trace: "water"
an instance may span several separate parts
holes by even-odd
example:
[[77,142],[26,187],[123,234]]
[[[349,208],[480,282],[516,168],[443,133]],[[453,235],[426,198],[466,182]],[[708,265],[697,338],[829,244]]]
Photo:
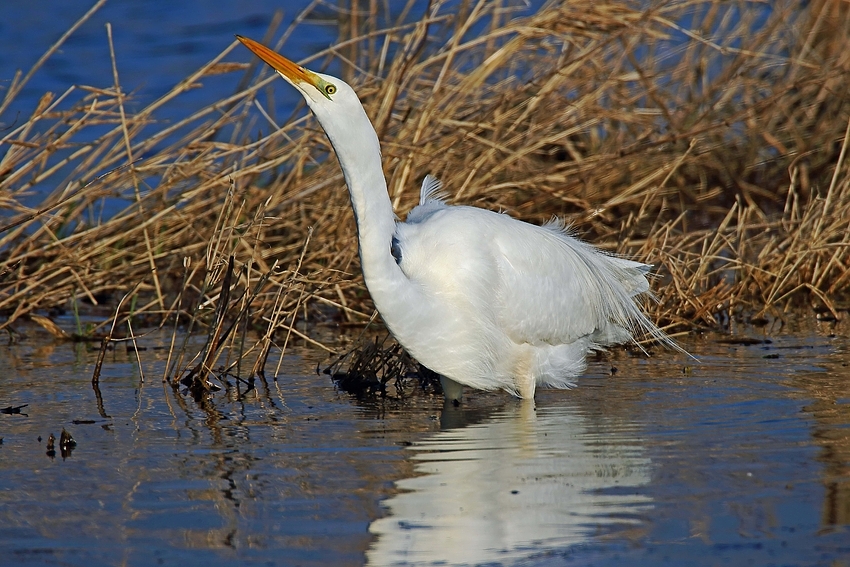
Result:
[[[137,105],[148,105],[216,56],[234,41],[234,33],[261,38],[268,29],[276,10],[284,12],[283,29],[309,4],[309,0],[296,0],[283,3],[270,0],[245,0],[238,3],[191,1],[167,3],[152,3],[139,0],[110,0],[74,33],[55,55],[33,77],[3,120],[11,122],[16,112],[29,117],[44,92],[62,93],[72,85],[90,85],[100,88],[110,88],[114,83],[106,26],[111,23],[120,82],[125,92],[132,92]],[[47,0],[33,0],[26,2],[0,2],[0,48],[5,55],[0,61],[0,96],[4,93],[17,69],[26,74],[41,56],[84,14],[95,4],[95,0],[68,0],[58,3]],[[335,22],[314,22],[303,25],[300,34],[294,35],[286,50],[294,59],[330,46],[336,36]],[[227,74],[219,89],[207,88],[190,91],[167,109],[173,115],[157,117],[163,119],[181,117],[233,92],[240,74]],[[249,52],[231,56],[230,61],[250,62]]]
[[[274,46],[298,17],[299,21],[281,51],[296,62],[326,50],[336,42],[346,15],[345,3],[304,0],[246,0],[239,3],[191,0],[185,2],[153,3],[136,0],[110,0],[85,21],[33,75],[3,111],[4,99],[15,83],[16,72],[23,79],[42,56],[97,2],[93,0],[67,0],[58,3],[45,0],[33,0],[25,2],[0,1],[0,94],[0,136],[18,137],[17,129],[31,117],[42,100],[54,100],[49,117],[38,121],[27,135],[30,140],[54,125],[56,113],[77,108],[90,90],[114,89],[115,83],[107,24],[111,25],[116,73],[125,98],[124,109],[132,115],[146,109],[225,51],[235,46],[221,61],[265,68],[253,54],[235,41],[234,33],[263,40],[273,28]],[[54,173],[30,187],[19,180],[11,184],[21,205],[37,208],[48,195],[72,182],[88,180],[111,169],[102,163],[87,164],[83,172],[74,170],[86,154],[75,154],[82,145],[96,141],[115,127],[90,118],[75,126],[73,135],[58,145],[58,149],[39,156],[48,160],[41,167]],[[227,72],[207,74],[154,110],[144,135],[151,137],[233,95],[253,68],[237,67]],[[260,96],[273,118],[280,107],[283,121],[296,108],[306,111],[299,93],[282,82]],[[428,11],[428,1],[416,1],[408,12],[401,9],[409,3],[381,3],[390,13],[382,12],[377,24],[396,27],[398,17],[412,23]],[[110,197],[91,213],[94,218],[109,217],[131,203],[125,198]],[[158,146],[147,154],[134,154],[140,160],[182,139],[190,127],[185,125],[158,141]],[[343,58],[333,57],[310,63],[318,69],[341,73]],[[248,140],[268,133],[266,122],[244,124],[246,130],[238,134]],[[531,12],[540,1],[536,0],[513,13],[517,16]],[[455,0],[441,4],[444,12],[456,11]],[[221,138],[230,142],[227,129],[218,132]],[[12,145],[0,145],[1,159]],[[398,46],[394,43],[387,53],[390,60]],[[144,181],[155,186],[159,181],[154,176]],[[303,20],[299,18],[308,6],[313,8]],[[272,25],[277,12],[282,15],[278,24]],[[11,211],[0,208],[0,219]],[[265,94],[275,92],[270,105]],[[486,27],[486,20],[469,30]]]
[[[359,565],[364,564],[633,565],[850,565],[850,410],[847,326],[811,323],[754,345],[731,344],[714,335],[688,338],[684,344],[701,358],[698,365],[664,351],[649,359],[618,353],[593,363],[577,390],[541,392],[535,409],[502,393],[472,393],[461,408],[442,408],[442,401],[420,394],[407,401],[356,402],[313,371],[321,355],[306,349],[286,358],[283,375],[249,390],[222,392],[199,404],[161,384],[163,350],[142,351],[146,382],[141,382],[134,356],[121,350],[107,358],[97,395],[90,382],[96,353],[81,345],[54,344],[35,329],[22,341],[0,347],[0,367],[5,368],[0,408],[29,404],[18,414],[0,416],[0,557],[13,565]],[[57,441],[64,427],[78,443],[64,458]],[[57,437],[55,456],[47,456],[47,436]],[[162,343],[148,337],[149,348]]]

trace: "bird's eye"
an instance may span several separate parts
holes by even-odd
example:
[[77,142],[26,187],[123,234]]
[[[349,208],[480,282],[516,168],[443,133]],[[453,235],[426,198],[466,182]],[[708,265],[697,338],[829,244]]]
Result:
[[325,93],[330,96],[330,95],[334,95],[337,91],[337,89],[334,85],[330,84],[329,84],[325,86]]

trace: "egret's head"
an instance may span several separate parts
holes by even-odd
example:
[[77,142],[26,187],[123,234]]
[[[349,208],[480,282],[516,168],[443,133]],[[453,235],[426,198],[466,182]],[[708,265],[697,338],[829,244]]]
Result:
[[[343,106],[346,101],[355,102],[360,105],[359,100],[351,87],[337,78],[311,71],[291,61],[259,43],[246,37],[236,35],[237,39],[261,59],[273,68],[277,73],[300,91],[313,111],[320,117],[328,106]],[[342,103],[330,105],[328,103]]]
[[[380,162],[380,146],[376,133],[355,92],[348,84],[334,77],[313,72],[294,63],[257,42],[237,35],[237,39],[270,66],[282,77],[299,90],[326,133],[340,162],[349,187],[356,183],[378,186],[385,184]],[[362,164],[371,162],[375,167],[364,169]],[[368,179],[355,179],[356,176],[365,177],[362,171],[366,171]]]

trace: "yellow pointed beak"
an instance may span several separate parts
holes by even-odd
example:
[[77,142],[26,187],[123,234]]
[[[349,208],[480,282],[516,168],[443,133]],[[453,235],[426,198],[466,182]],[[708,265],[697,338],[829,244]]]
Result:
[[272,68],[295,84],[302,83],[308,83],[317,88],[319,87],[320,78],[309,70],[305,69],[273,51],[265,46],[251,39],[239,35],[235,35],[238,40]]

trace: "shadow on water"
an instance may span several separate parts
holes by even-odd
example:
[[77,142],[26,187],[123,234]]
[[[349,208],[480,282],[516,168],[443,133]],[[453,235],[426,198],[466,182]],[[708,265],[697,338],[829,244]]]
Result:
[[105,363],[98,388],[92,389],[91,374],[98,353],[82,345],[53,345],[35,332],[19,343],[0,346],[0,367],[4,368],[0,424],[0,558],[16,565],[148,565],[152,564],[271,565],[449,564],[558,565],[567,561],[593,565],[850,564],[850,395],[850,343],[846,327],[814,324],[766,340],[722,342],[716,336],[694,337],[685,346],[702,360],[684,369],[685,361],[661,351],[649,359],[616,353],[593,363],[574,391],[541,391],[535,408],[500,393],[469,393],[462,408],[444,408],[440,399],[420,394],[406,400],[359,401],[334,389],[328,377],[315,375],[316,355],[307,350],[286,359],[284,376],[219,392],[197,401],[161,383],[163,351],[151,349],[142,356],[147,382],[141,382],[133,354],[114,351]]

